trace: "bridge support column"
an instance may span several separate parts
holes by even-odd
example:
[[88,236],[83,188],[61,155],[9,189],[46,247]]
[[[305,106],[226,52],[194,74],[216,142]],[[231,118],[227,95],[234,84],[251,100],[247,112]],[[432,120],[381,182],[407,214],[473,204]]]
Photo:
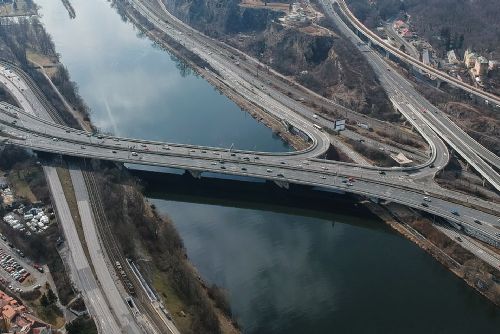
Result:
[[196,179],[200,179],[201,177],[201,173],[202,173],[201,171],[193,170],[187,170],[187,171],[192,177]]
[[390,57],[390,52],[386,50],[385,54],[385,58],[389,59]]
[[436,78],[436,87],[439,89],[442,83],[442,80],[438,78]]
[[290,186],[289,182],[285,181],[277,180],[273,180],[273,181],[277,186],[281,188],[286,189],[288,190]]
[[367,45],[370,47],[372,47],[372,41],[370,40],[369,39]]

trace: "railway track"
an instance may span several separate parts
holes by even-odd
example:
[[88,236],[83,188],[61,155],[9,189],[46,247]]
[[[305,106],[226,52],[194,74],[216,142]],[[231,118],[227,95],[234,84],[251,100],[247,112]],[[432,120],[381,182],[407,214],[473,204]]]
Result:
[[148,295],[142,288],[141,284],[127,264],[127,260],[122,251],[118,241],[116,239],[113,231],[113,227],[106,216],[102,200],[99,186],[93,171],[83,167],[82,170],[89,195],[97,229],[102,244],[105,248],[109,259],[111,261],[119,279],[127,291],[138,303],[133,303],[137,306],[137,310],[133,310],[134,306],[129,303],[127,304],[132,310],[135,317],[139,314],[146,314],[149,320],[153,322],[155,328],[149,330],[149,332],[158,333],[169,333],[170,331],[164,322],[158,318],[158,312],[151,303]]

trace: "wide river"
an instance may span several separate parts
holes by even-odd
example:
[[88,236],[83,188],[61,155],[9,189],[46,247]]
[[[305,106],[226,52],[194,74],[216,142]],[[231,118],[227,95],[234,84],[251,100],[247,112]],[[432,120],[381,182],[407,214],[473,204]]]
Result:
[[[300,209],[300,202],[285,206],[257,200],[249,206],[242,200],[236,203],[229,199],[211,200],[210,192],[196,195],[196,187],[180,196],[172,188],[166,187],[150,194],[157,207],[172,218],[185,243],[190,258],[205,279],[227,289],[233,310],[246,333],[496,333],[500,327],[499,311],[412,243],[392,232],[376,219],[357,215],[350,203],[328,202],[328,210]],[[76,19],[71,20],[60,0],[35,0],[41,7],[42,21],[54,40],[56,48],[92,112],[92,120],[99,128],[119,135],[177,142],[273,151],[289,150],[288,146],[200,78],[195,76],[171,55],[155,46],[129,23],[124,21],[106,0],[71,0],[76,12]]]

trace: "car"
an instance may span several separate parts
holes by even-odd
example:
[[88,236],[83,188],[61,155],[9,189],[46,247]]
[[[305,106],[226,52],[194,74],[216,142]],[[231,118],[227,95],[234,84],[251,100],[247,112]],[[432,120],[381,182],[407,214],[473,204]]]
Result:
[[235,153],[231,153],[231,156],[234,157],[237,155]]
[[429,207],[429,206],[426,202],[422,202],[421,205],[424,207]]
[[164,150],[170,150],[170,149],[167,145],[163,145],[162,148]]
[[270,169],[265,170],[269,173],[271,173],[273,171]]
[[247,168],[246,167],[242,167],[241,170],[243,171],[247,171]]
[[51,139],[54,141],[58,141],[58,139],[54,137]]
[[321,176],[321,180],[322,178],[323,180],[327,178],[325,176]]
[[70,133],[70,130],[66,130],[66,133]]
[[286,163],[287,162],[281,161],[280,164],[285,165]]
[[217,165],[217,162],[212,162],[211,165]]
[[131,155],[133,156],[137,156],[139,155],[135,152],[132,152]]
[[460,242],[462,242],[462,240],[458,235],[455,239]]
[[277,176],[282,178],[285,176],[281,173],[277,174]]
[[460,213],[455,209],[450,211],[453,215],[458,216],[460,216]]
[[220,168],[224,170],[225,169],[227,168],[224,166],[220,166]]
[[435,167],[434,164],[429,164],[431,165],[428,167],[433,168]]
[[87,148],[83,145],[81,145],[81,149],[85,149]]
[[431,202],[431,199],[429,197],[425,196],[424,198],[423,196],[423,200],[427,202]]
[[345,179],[341,181],[343,182],[342,183],[346,184],[347,183],[349,182]]
[[379,174],[382,175],[386,175],[386,172],[384,171],[380,171]]
[[477,224],[482,225],[482,222],[477,219],[474,219],[474,222]]
[[112,150],[112,153],[116,154],[118,152],[116,150]]

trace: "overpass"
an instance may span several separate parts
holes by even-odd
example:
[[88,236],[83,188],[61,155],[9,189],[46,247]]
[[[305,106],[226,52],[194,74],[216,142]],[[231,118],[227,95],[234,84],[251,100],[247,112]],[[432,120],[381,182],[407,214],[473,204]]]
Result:
[[[49,122],[18,109],[1,105],[0,120],[3,142],[39,151],[78,157],[98,159],[153,166],[169,167],[187,170],[195,177],[200,177],[202,173],[208,172],[260,178],[273,181],[281,186],[286,187],[290,184],[299,184],[355,194],[398,203],[436,215],[450,221],[500,248],[500,223],[497,216],[500,211],[498,204],[473,199],[474,208],[470,207],[469,199],[464,200],[463,195],[417,182],[410,177],[407,170],[401,168],[381,174],[379,168],[327,161],[314,158],[323,151],[314,151],[314,144],[308,149],[296,152],[276,153],[229,150],[220,148],[159,142],[94,134]],[[430,199],[424,207],[424,196]],[[477,224],[474,220],[480,220],[482,224]]]
[[374,44],[379,46],[391,54],[403,61],[446,82],[467,92],[483,99],[489,103],[493,103],[497,106],[500,106],[500,97],[463,82],[443,72],[425,64],[417,59],[414,58],[395,47],[387,43],[381,38],[361,23],[350,10],[345,0],[332,0],[333,3],[337,3],[341,11],[348,20],[353,26],[353,27],[367,38]]

